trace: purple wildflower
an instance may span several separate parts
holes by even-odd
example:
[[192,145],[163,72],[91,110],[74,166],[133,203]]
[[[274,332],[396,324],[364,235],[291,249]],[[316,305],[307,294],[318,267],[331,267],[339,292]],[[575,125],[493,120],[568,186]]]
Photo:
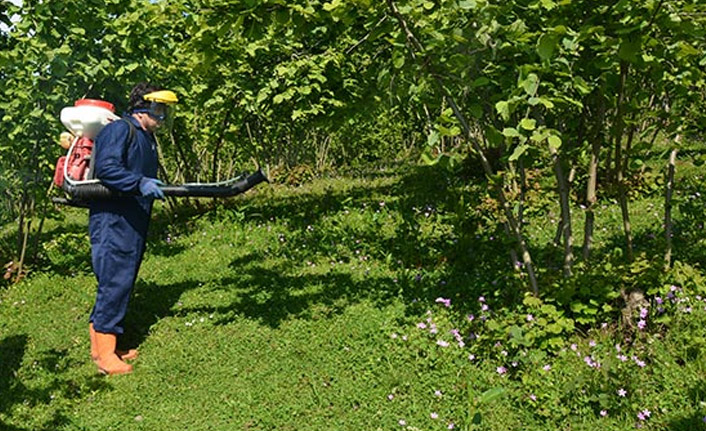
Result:
[[502,375],[506,374],[507,370],[504,366],[500,366],[496,368],[497,373],[501,375]]
[[451,300],[446,298],[440,297],[439,297],[434,301],[437,303],[443,304],[444,306],[448,308],[451,304]]

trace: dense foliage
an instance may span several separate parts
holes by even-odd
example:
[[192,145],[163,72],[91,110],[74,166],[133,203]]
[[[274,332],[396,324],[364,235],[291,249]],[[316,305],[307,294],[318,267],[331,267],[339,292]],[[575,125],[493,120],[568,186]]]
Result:
[[[490,186],[484,210],[488,225],[471,223],[476,197],[460,197],[458,236],[469,237],[482,228],[504,238],[513,267],[527,271],[523,284],[538,294],[554,281],[541,274],[560,264],[567,279],[575,273],[576,254],[582,254],[582,268],[590,268],[596,206],[600,199],[615,198],[621,209],[625,238],[623,250],[626,265],[635,259],[629,197],[673,184],[658,165],[647,166],[645,160],[659,154],[654,142],[664,142],[659,152],[689,148],[703,136],[706,52],[704,4],[696,0],[607,1],[551,0],[496,2],[484,0],[341,1],[115,0],[104,2],[26,0],[20,8],[4,1],[0,15],[9,29],[0,36],[0,131],[6,138],[0,146],[0,222],[15,222],[16,229],[2,234],[3,261],[11,261],[6,276],[19,279],[26,270],[22,264],[36,262],[44,219],[56,213],[47,200],[52,166],[60,151],[53,143],[62,129],[56,118],[61,108],[84,96],[108,99],[124,110],[126,93],[135,82],[148,79],[178,91],[182,101],[172,129],[160,138],[167,181],[222,180],[250,166],[252,159],[279,168],[280,178],[301,182],[330,168],[374,160],[425,161],[455,174],[462,181],[487,181]],[[545,208],[560,208],[556,242],[565,245],[550,265],[538,265],[523,214]],[[586,208],[582,252],[572,230],[577,204]],[[666,201],[665,228],[670,232],[672,202]],[[665,266],[672,265],[671,241],[665,241]],[[485,172],[483,176],[463,176],[463,169]],[[553,181],[532,182],[552,171]]]

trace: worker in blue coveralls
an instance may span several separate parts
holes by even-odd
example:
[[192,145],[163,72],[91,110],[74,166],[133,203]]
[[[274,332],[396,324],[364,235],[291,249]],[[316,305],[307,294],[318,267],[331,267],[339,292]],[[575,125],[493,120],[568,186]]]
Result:
[[90,207],[89,228],[92,252],[92,266],[98,282],[96,299],[90,318],[91,356],[102,374],[124,374],[132,372],[132,366],[124,361],[136,358],[137,350],[124,351],[116,350],[117,338],[124,330],[123,323],[130,297],[144,253],[147,232],[154,199],[164,198],[157,175],[158,169],[158,156],[154,134],[167,117],[168,106],[178,101],[174,93],[147,83],[139,83],[131,92],[127,115],[118,121],[114,121],[101,130],[95,141],[93,153],[95,177],[110,189],[124,193],[121,197],[92,202]]

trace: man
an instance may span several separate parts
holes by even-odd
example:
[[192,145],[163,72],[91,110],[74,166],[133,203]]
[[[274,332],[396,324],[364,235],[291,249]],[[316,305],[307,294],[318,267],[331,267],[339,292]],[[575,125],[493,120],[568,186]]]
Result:
[[137,357],[137,351],[116,351],[117,337],[124,332],[123,321],[126,314],[129,300],[145,250],[145,243],[153,201],[164,197],[157,180],[158,160],[154,133],[166,119],[168,105],[178,102],[175,94],[147,83],[139,83],[131,92],[127,116],[106,126],[96,138],[93,152],[95,177],[108,187],[125,194],[121,197],[92,202],[90,207],[89,228],[92,251],[92,266],[98,282],[96,300],[90,318],[91,356],[102,374],[123,374],[132,372],[132,366],[123,361]]

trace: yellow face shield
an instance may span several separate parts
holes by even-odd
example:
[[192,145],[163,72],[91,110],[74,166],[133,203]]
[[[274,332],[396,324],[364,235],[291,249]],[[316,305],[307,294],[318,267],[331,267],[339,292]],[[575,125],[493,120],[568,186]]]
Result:
[[173,92],[168,90],[161,90],[159,91],[152,92],[143,96],[144,100],[151,102],[149,108],[140,111],[148,113],[151,117],[160,122],[164,122],[168,117],[169,109],[169,105],[176,104],[178,101],[177,95]]

